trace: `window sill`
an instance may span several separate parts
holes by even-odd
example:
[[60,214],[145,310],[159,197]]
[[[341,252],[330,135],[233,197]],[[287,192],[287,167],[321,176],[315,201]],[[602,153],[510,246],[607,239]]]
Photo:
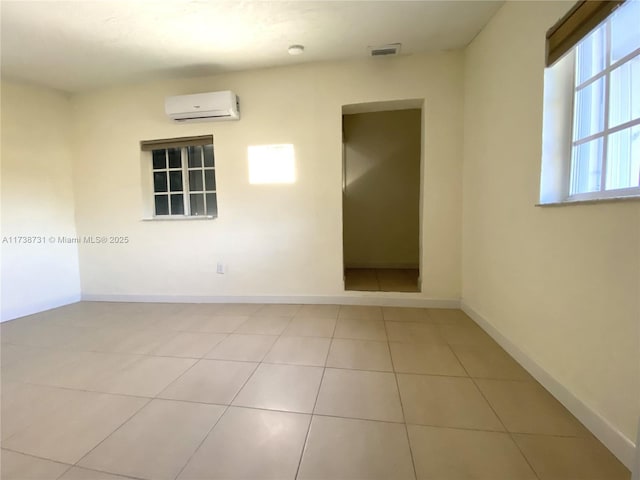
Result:
[[542,203],[535,204],[536,207],[557,207],[578,205],[591,204],[611,203],[626,202],[640,201],[640,195],[635,195],[631,196],[624,196],[604,198],[590,199],[570,200],[554,202]]
[[144,222],[151,221],[151,222],[158,221],[167,221],[171,222],[176,221],[194,221],[213,220],[217,218],[216,216],[177,216],[173,217],[145,217],[140,220]]

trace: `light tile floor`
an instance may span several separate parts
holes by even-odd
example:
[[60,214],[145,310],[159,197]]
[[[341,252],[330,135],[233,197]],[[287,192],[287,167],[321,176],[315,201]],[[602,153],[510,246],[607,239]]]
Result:
[[100,303],[80,303],[1,324],[2,394],[2,480],[49,479],[73,480],[162,479],[275,479],[602,480],[628,480],[631,474],[569,413],[460,310],[319,305],[201,305]]

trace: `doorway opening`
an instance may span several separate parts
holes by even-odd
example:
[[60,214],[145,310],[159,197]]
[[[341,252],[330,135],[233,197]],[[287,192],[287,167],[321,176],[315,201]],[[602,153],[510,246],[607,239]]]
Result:
[[420,292],[420,282],[422,158],[422,99],[343,106],[342,116],[343,146],[343,258],[345,290],[401,292]]

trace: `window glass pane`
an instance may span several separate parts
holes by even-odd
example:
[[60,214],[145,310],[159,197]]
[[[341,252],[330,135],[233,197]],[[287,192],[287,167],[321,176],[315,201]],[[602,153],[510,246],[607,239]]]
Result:
[[203,187],[202,170],[190,170],[189,173],[189,187],[191,191],[202,191]]
[[174,215],[184,214],[184,200],[182,194],[170,194],[171,200],[171,214]]
[[571,195],[576,194],[596,191],[600,191],[602,156],[602,137],[580,145],[574,146],[572,154],[572,172],[570,189]]
[[608,138],[607,169],[606,186],[606,190],[640,186],[640,125],[611,134]]
[[169,215],[168,197],[167,195],[155,195],[155,215]]
[[206,145],[203,147],[204,153],[204,163],[205,167],[214,167],[214,158],[213,145]]
[[215,191],[216,189],[215,178],[215,174],[213,169],[209,170],[205,170],[204,175],[205,173],[205,189],[211,191]]
[[603,24],[581,42],[577,47],[576,84],[577,86],[602,71],[605,67],[605,25]]
[[218,210],[217,209],[217,197],[215,193],[208,193],[207,195],[206,193],[207,211],[207,215],[215,216],[217,217]]
[[169,168],[181,168],[181,149],[177,148],[172,148],[167,150],[169,159]]
[[205,215],[204,194],[191,194],[190,197],[191,215]]
[[154,184],[154,192],[167,192],[167,173],[163,171],[159,172],[153,172]]
[[188,167],[192,168],[195,167],[202,167],[202,147],[198,146],[192,146],[188,148]]
[[163,150],[154,150],[152,151],[153,163],[153,169],[162,169],[166,168],[166,150],[162,149]]
[[599,132],[604,129],[604,121],[603,117],[604,107],[604,77],[603,77],[576,92],[576,101],[574,125],[574,140],[578,140]]
[[612,63],[617,61],[640,47],[640,2],[636,1],[627,1],[620,7],[616,11],[611,18],[611,49]]
[[611,72],[610,85],[609,127],[613,127],[634,119],[640,118],[640,55],[627,62]]
[[170,186],[170,190],[174,192],[177,191],[182,191],[182,172],[180,171],[170,171],[169,174]]

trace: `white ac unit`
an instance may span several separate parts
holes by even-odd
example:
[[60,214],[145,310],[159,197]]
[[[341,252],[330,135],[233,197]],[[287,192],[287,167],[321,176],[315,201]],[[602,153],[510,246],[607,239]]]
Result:
[[220,91],[214,92],[167,97],[165,100],[165,112],[172,121],[181,123],[186,122],[211,121],[240,120],[239,98],[232,91]]

